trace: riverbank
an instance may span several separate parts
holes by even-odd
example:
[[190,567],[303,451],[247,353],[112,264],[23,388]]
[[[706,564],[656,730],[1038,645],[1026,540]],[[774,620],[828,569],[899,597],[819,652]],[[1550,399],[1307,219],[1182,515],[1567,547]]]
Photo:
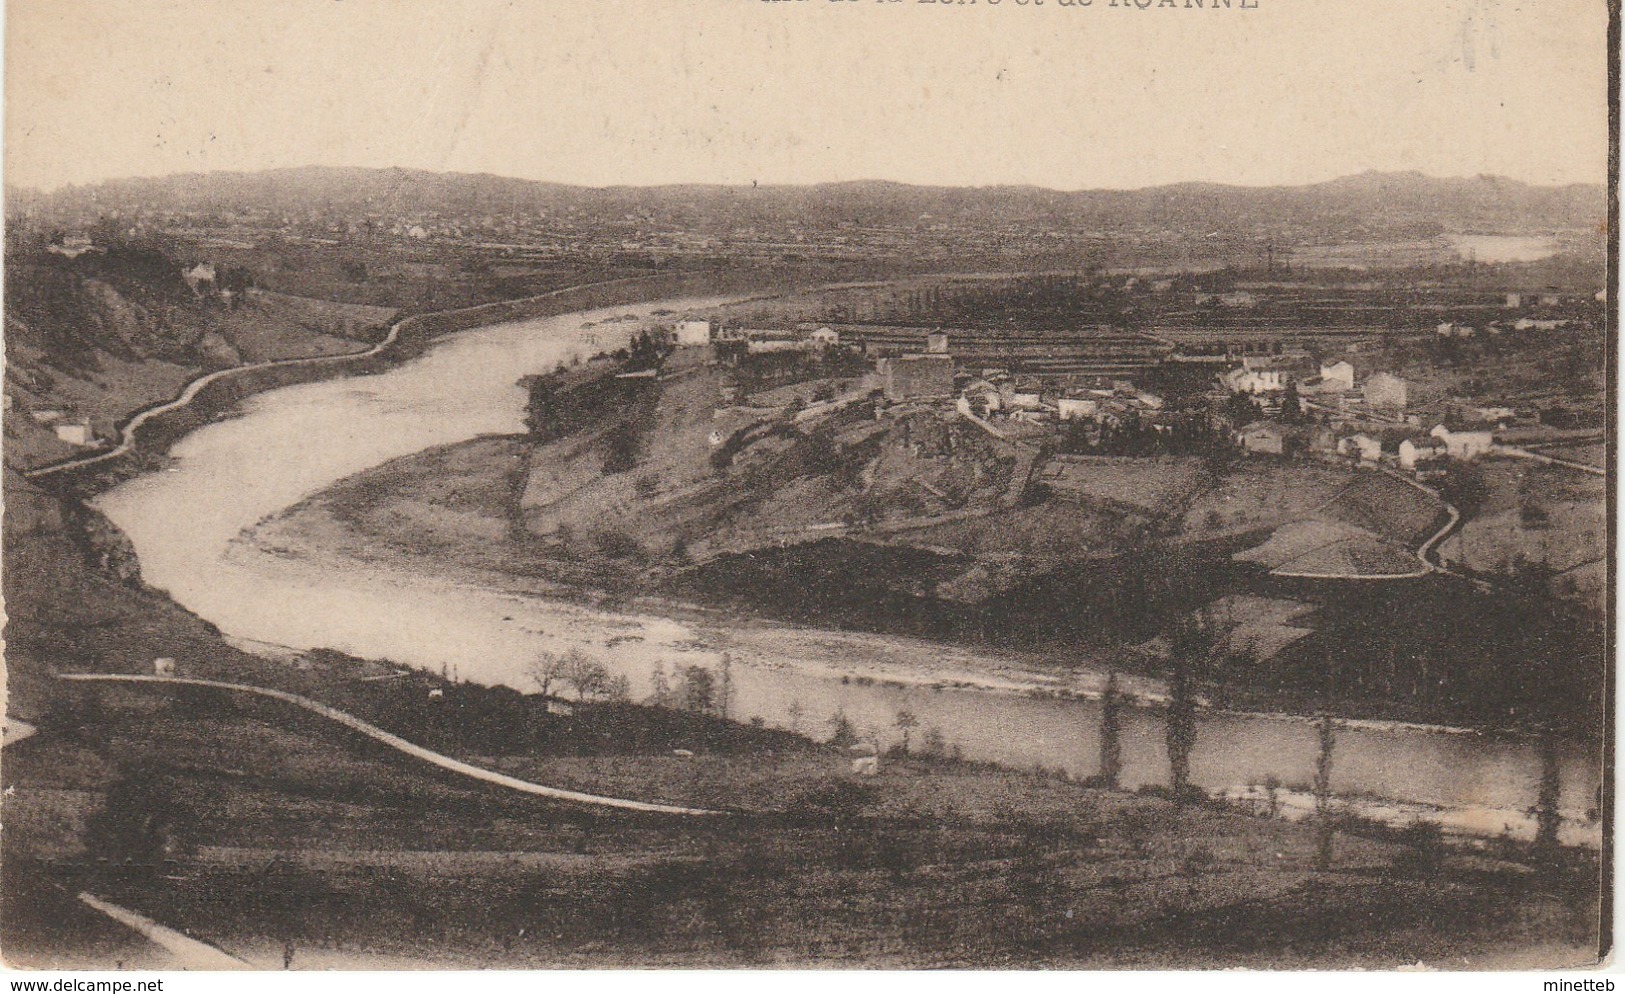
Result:
[[[174,398],[142,407],[117,423],[119,440],[112,448],[79,455],[25,472],[27,477],[73,499],[87,499],[140,472],[150,470],[172,443],[255,394],[329,377],[370,374],[420,356],[438,340],[460,330],[678,294],[695,287],[713,287],[717,281],[710,274],[682,273],[623,278],[568,287],[520,300],[497,301],[453,310],[413,315],[391,324],[381,342],[360,351],[273,360],[212,371],[188,382]],[[752,281],[736,276],[746,286]]]
[[[34,879],[75,884],[94,874],[97,894],[268,967],[291,945],[300,964],[573,965],[1339,965],[1581,963],[1595,956],[1594,859],[1543,882],[1516,860],[1440,847],[1424,831],[1415,840],[1341,837],[1333,865],[1318,870],[1311,830],[1155,796],[1102,791],[1047,774],[920,758],[886,766],[870,792],[850,772],[849,755],[829,745],[772,745],[770,729],[734,760],[695,741],[695,724],[676,718],[683,742],[599,737],[617,759],[473,740],[474,733],[536,734],[541,721],[472,722],[461,709],[417,730],[453,736],[465,760],[583,785],[629,768],[647,785],[728,792],[744,769],[783,769],[764,789],[807,791],[811,763],[839,789],[813,798],[806,823],[757,822],[734,834],[592,818],[540,802],[511,803],[392,761],[327,728],[216,695],[109,692],[87,708],[51,693],[50,672],[71,668],[143,674],[163,655],[191,674],[327,693],[400,693],[389,721],[412,725],[422,710],[464,694],[518,697],[512,690],[470,688],[484,643],[453,659],[452,681],[381,662],[323,669],[319,653],[272,660],[238,650],[213,626],[142,583],[134,548],[167,550],[147,532],[133,548],[94,515],[8,477],[6,585],[10,700],[39,731],[7,755],[6,935],[49,935],[55,923],[14,900]],[[122,838],[114,812],[158,811],[179,853],[163,879],[97,863],[95,845]],[[356,573],[278,561],[341,626],[372,618],[422,646],[416,611],[337,611],[324,582]],[[189,438],[234,453],[313,458],[306,421],[285,449],[237,444],[248,416]],[[247,496],[216,476],[205,491],[189,475],[214,467],[206,446],[134,485]],[[630,654],[642,644],[591,619],[572,621],[568,607],[540,624]],[[197,506],[180,508],[174,531],[219,560],[215,519]],[[471,616],[471,631],[485,636],[532,623],[516,598],[497,617]],[[945,689],[930,696],[985,713],[1007,696]],[[168,585],[192,567],[156,554],[145,564]],[[449,583],[427,589],[428,600],[460,613],[463,591]],[[500,645],[505,665],[536,647],[528,632]],[[880,714],[849,712],[857,730],[897,717],[886,698]],[[146,527],[162,514],[112,501],[115,512]],[[321,392],[301,387],[289,401],[300,413],[320,406]],[[816,658],[841,633],[808,633],[805,653]],[[1022,725],[996,723],[999,738],[1043,740]],[[235,603],[276,603],[243,595],[230,575],[223,593]],[[735,718],[764,713],[742,691]],[[444,420],[458,411],[436,396],[428,410]],[[798,674],[786,667],[769,682],[796,688]],[[1066,741],[1082,740],[1075,715],[1065,715]],[[809,731],[825,731],[823,709],[808,711]],[[158,508],[175,506],[159,488],[145,490]],[[250,463],[248,480],[279,483]],[[403,572],[392,579],[404,589],[422,581]],[[689,638],[669,626],[652,630],[661,638]],[[715,769],[714,782],[682,776]],[[957,737],[949,719],[926,718]]]
[[[1516,844],[1461,850],[1426,832],[1392,832],[1350,819],[1335,832],[1329,857],[1320,855],[1315,828],[1145,793],[1093,789],[1055,776],[917,755],[883,757],[877,777],[853,777],[845,749],[692,714],[587,702],[571,716],[487,723],[483,716],[541,710],[537,699],[415,675],[390,680],[387,666],[317,654],[310,669],[281,671],[412,723],[508,773],[616,780],[617,787],[727,796],[734,782],[769,803],[769,816],[672,821],[644,813],[597,813],[444,775],[286,705],[205,686],[79,685],[38,734],[5,755],[7,889],[0,913],[12,965],[71,969],[151,961],[149,951],[100,927],[62,934],[51,900],[17,899],[85,889],[260,968],[341,966],[534,967],[546,966],[1199,967],[1336,968],[1578,966],[1596,958],[1595,857],[1576,852],[1542,865]],[[606,716],[636,714],[639,728],[666,714],[654,737],[601,734]],[[123,832],[108,813],[153,815],[154,834]],[[575,726],[578,732],[541,749],[518,740]],[[451,707],[446,721],[428,724],[411,713]]]
[[[530,599],[545,599],[604,622],[609,639],[584,642],[583,649],[625,654],[627,642],[658,644],[673,622],[689,631],[688,647],[716,658],[726,652],[759,669],[785,668],[827,679],[860,680],[884,685],[971,689],[1058,699],[1097,699],[1113,671],[1124,691],[1147,705],[1165,702],[1165,639],[1127,645],[969,640],[944,633],[922,638],[880,616],[868,622],[831,614],[800,624],[772,610],[770,597],[709,597],[685,565],[659,561],[639,566],[590,555],[565,555],[558,545],[528,535],[519,501],[532,444],[522,436],[490,436],[409,456],[355,475],[266,520],[237,540],[246,563],[257,553],[340,576],[357,565]],[[1329,698],[1316,686],[1297,688],[1216,673],[1205,678],[1201,692],[1216,713],[1334,714],[1353,727],[1515,737],[1533,734],[1526,725],[1485,725],[1474,712],[1423,707],[1410,698]],[[1317,608],[1324,584],[1299,590],[1284,586],[1227,592],[1207,614],[1247,619],[1230,638],[1236,646],[1303,639],[1313,633],[1302,618],[1330,617],[1332,632],[1344,623],[1331,608]],[[840,567],[838,548],[817,569],[851,575],[854,585],[868,572],[887,577],[905,568],[885,561],[910,552],[854,545],[876,562]],[[756,574],[770,575],[769,565],[788,552],[766,549],[741,559]],[[1426,580],[1436,589],[1450,581]]]

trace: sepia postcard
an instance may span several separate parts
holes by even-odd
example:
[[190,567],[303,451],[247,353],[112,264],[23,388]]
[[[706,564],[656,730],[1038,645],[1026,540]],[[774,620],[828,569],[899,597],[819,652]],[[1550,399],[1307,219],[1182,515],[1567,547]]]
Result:
[[5,9],[3,548],[6,707],[0,753],[0,955],[6,971],[844,970],[1532,970],[1575,991],[1612,959],[1617,1],[1473,0],[8,0]]

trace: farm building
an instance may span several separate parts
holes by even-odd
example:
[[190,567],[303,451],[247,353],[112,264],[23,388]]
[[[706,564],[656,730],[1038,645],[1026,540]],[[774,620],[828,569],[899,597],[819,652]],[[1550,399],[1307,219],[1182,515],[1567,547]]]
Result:
[[1444,458],[1448,452],[1445,444],[1432,436],[1418,439],[1405,438],[1399,445],[1398,454],[1400,466],[1408,470],[1415,470],[1420,466]]
[[95,437],[88,420],[80,420],[60,422],[54,425],[54,432],[59,440],[78,446],[86,446],[95,444]]
[[1353,366],[1345,360],[1329,364],[1322,363],[1320,367],[1320,377],[1323,384],[1328,388],[1336,386],[1344,390],[1352,390],[1355,382],[1355,371]]
[[1432,429],[1431,436],[1439,440],[1444,446],[1448,455],[1452,458],[1469,461],[1491,451],[1494,445],[1493,434],[1488,428],[1459,428],[1453,431],[1447,424],[1441,423]]
[[1078,398],[1064,397],[1057,400],[1057,406],[1060,420],[1065,421],[1092,417],[1099,411],[1099,401],[1095,398]]
[[711,329],[710,322],[706,320],[685,320],[677,322],[674,328],[675,339],[676,345],[680,347],[691,346],[701,346],[709,344],[711,339]]

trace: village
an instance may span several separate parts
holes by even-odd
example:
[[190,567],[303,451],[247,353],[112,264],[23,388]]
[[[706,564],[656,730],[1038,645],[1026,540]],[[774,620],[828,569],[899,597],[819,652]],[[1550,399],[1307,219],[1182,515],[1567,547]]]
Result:
[[[1231,449],[1245,456],[1308,459],[1402,472],[1417,481],[1437,480],[1451,466],[1494,456],[1533,458],[1601,474],[1601,466],[1539,454],[1538,448],[1580,442],[1598,433],[1526,396],[1474,397],[1428,382],[1415,383],[1382,365],[1383,355],[1371,349],[1283,346],[1279,339],[1192,356],[1182,344],[1152,335],[1097,329],[1071,333],[831,322],[764,328],[691,318],[671,323],[665,337],[676,349],[701,348],[736,373],[716,416],[734,405],[752,407],[740,398],[741,384],[774,387],[824,374],[838,355],[849,380],[837,406],[872,400],[876,419],[929,412],[976,426],[993,438],[1055,457],[1197,455]],[[1577,322],[1557,315],[1567,302],[1560,294],[1506,294],[1506,315],[1478,328],[1451,320],[1430,332],[1445,349],[1478,336],[1494,339],[1564,331]],[[795,412],[798,421],[832,409],[833,393],[827,389]],[[1066,470],[1044,469],[1049,484],[1065,488]]]

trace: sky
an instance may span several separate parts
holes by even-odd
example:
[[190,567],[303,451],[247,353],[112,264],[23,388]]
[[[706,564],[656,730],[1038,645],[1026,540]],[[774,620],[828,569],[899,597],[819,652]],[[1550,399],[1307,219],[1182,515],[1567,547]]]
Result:
[[1605,0],[1234,0],[1231,9],[1171,0],[1141,10],[1128,0],[1012,0],[951,3],[910,0],[308,0],[8,0],[5,29],[5,183],[45,189],[118,177],[308,165],[387,166],[489,173],[580,184],[797,183],[867,179],[950,185],[1032,184],[1061,189],[1132,188],[1195,180],[1260,185],[1312,183],[1366,170],[1416,170],[1435,176],[1503,175],[1533,183],[1598,182],[1607,176]]

